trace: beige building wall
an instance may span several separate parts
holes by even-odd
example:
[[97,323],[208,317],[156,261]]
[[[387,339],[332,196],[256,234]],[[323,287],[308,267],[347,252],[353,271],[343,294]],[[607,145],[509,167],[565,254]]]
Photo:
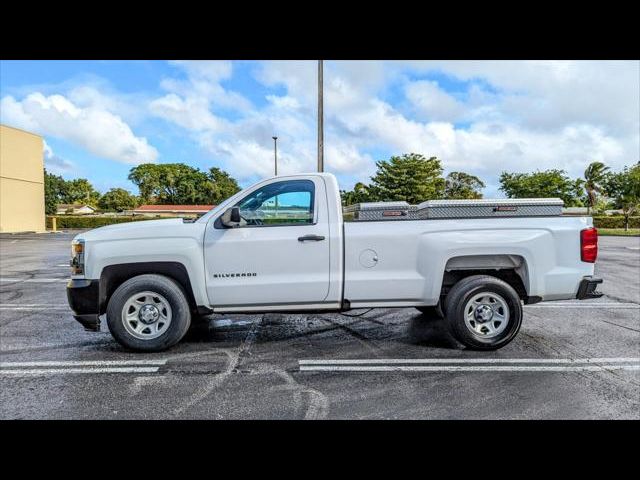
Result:
[[45,231],[44,191],[43,137],[16,128],[0,125],[0,232]]

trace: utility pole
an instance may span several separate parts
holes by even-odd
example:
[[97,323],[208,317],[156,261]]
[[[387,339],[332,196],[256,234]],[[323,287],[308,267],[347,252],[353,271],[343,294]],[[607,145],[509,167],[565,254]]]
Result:
[[278,174],[277,165],[277,141],[278,137],[277,136],[273,136],[274,144],[274,160],[275,172],[275,176],[279,175]]
[[318,151],[317,155],[318,159],[318,172],[323,172],[324,168],[323,149],[323,60],[319,60],[318,63],[318,147],[317,145]]

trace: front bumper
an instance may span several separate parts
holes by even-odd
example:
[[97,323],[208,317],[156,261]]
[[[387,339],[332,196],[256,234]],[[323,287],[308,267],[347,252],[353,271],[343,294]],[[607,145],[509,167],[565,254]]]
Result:
[[579,285],[578,291],[576,297],[578,299],[599,298],[603,296],[603,293],[596,291],[597,286],[603,282],[603,279],[595,277],[589,276],[583,278]]
[[67,285],[67,294],[68,302],[74,314],[74,318],[83,325],[86,330],[93,331],[100,331],[99,306],[99,281],[86,279],[71,279]]

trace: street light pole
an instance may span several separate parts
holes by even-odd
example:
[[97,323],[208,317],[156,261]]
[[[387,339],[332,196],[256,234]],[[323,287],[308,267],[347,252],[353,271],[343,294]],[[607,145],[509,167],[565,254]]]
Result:
[[275,176],[279,175],[278,174],[277,165],[277,141],[278,137],[277,136],[273,136],[274,144],[274,160],[275,172]]
[[319,60],[318,63],[318,147],[317,145],[318,151],[317,155],[318,157],[318,172],[323,172],[324,168],[323,149],[323,60]]

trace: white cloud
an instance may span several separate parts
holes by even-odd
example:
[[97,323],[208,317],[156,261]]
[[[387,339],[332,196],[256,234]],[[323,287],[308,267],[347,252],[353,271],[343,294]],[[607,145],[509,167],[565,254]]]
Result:
[[[398,154],[413,152],[440,157],[446,170],[464,170],[480,175],[494,192],[501,170],[522,171],[551,168],[565,169],[572,176],[581,176],[588,161],[601,160],[616,169],[636,161],[640,147],[639,131],[640,85],[638,62],[519,62],[504,61],[351,62],[325,62],[325,162],[327,167],[349,183],[341,185],[347,188],[356,180],[365,180],[375,169],[375,152]],[[175,64],[188,79],[167,78],[161,83],[168,93],[150,103],[151,110],[157,115],[186,129],[204,150],[241,180],[271,175],[273,166],[272,134],[278,135],[280,173],[314,171],[316,162],[316,101],[317,61],[276,61],[258,63],[253,78],[267,88],[266,104],[258,108],[238,93],[222,87],[233,82],[233,65],[228,62],[188,62]],[[446,87],[446,80],[455,81],[459,90],[454,97]]]
[[198,131],[207,130],[214,131],[218,131],[224,122],[215,116],[210,112],[208,102],[204,99],[195,96],[191,96],[184,98],[172,93],[152,101],[149,106],[152,113],[167,120],[169,120],[187,129]]
[[74,163],[55,154],[50,146],[46,141],[43,141],[43,152],[45,167],[48,169],[49,173],[59,174],[66,173],[73,171],[76,167]]
[[117,115],[97,106],[80,107],[64,96],[58,94],[46,96],[39,92],[28,94],[22,101],[10,96],[3,97],[0,106],[0,115],[3,123],[63,139],[80,146],[100,157],[128,164],[136,164],[155,161],[159,153],[144,137],[137,137],[128,125]]
[[464,106],[459,103],[454,97],[448,94],[438,86],[438,83],[434,81],[421,80],[408,83],[405,88],[405,95],[421,118],[438,121],[456,121],[461,118],[464,112]]
[[627,133],[638,132],[640,113],[640,62],[636,61],[423,61],[419,62],[405,62],[392,64],[392,68],[405,68],[415,72],[441,72],[464,81],[482,80],[499,90],[504,102],[500,106],[506,115],[513,116],[531,128],[545,128],[554,130],[570,123],[590,123],[614,132]]

